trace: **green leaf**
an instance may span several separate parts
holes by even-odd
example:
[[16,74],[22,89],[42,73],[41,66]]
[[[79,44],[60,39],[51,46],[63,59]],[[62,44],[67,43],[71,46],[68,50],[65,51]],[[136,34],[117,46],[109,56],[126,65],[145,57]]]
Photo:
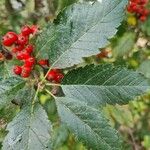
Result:
[[141,24],[141,28],[143,32],[145,32],[147,36],[150,36],[150,27],[149,29],[150,25],[150,15],[147,20],[143,23]]
[[138,70],[140,72],[144,74],[146,76],[144,77],[150,78],[150,60],[145,60],[140,66]]
[[8,70],[8,66],[6,62],[2,62],[1,64],[0,62],[0,76],[2,79],[6,79],[6,78],[10,77],[10,71]]
[[40,150],[44,149],[44,150],[48,149],[48,145],[50,138],[50,124],[49,122],[46,114],[42,107],[40,105],[36,105],[32,114],[31,111],[31,107],[24,107],[11,123],[8,125],[7,130],[9,130],[9,132],[5,139],[4,143],[3,144],[3,150]]
[[70,5],[78,1],[79,0],[55,0],[54,3],[57,7],[57,12],[61,11],[61,10]]
[[22,79],[17,77],[10,77],[5,80],[0,81],[0,108],[4,107],[5,106],[13,100],[17,94],[18,91],[24,87],[25,83],[26,82]]
[[123,56],[127,54],[131,51],[134,46],[136,34],[134,33],[128,32],[130,33],[125,33],[122,37],[118,39],[117,44],[113,49],[113,54],[115,57],[119,57]]
[[3,72],[4,68],[4,64],[2,63],[0,63],[0,78],[3,79],[4,77],[4,70]]
[[66,123],[66,124],[70,130],[74,133],[77,139],[82,141],[89,149],[96,150],[120,150],[121,148],[121,142],[117,133],[108,123],[107,119],[104,118],[103,113],[93,108],[88,106],[84,103],[78,102],[76,100],[72,99],[65,97],[67,98],[57,98],[56,101],[58,109],[58,112],[60,116],[62,122]]
[[99,65],[95,66],[93,65],[87,66],[84,68],[79,68],[75,70],[69,72],[64,78],[61,86],[65,95],[68,97],[87,102],[89,104],[95,106],[99,106],[107,103],[112,104],[125,104],[132,100],[137,96],[139,96],[146,92],[148,90],[149,86],[148,82],[146,78],[140,74],[136,72],[131,70],[127,70],[126,68],[119,67],[115,67],[112,65],[107,64],[103,65]]
[[99,53],[99,48],[103,48],[109,43],[108,40],[114,36],[117,31],[116,27],[117,28],[122,20],[124,15],[124,10],[127,0],[103,0],[100,2],[96,2],[93,4],[85,3],[87,2],[82,3],[78,3],[70,6],[65,9],[58,17],[53,24],[49,24],[42,33],[37,40],[37,56],[43,58],[49,58],[50,63],[52,67],[61,68],[65,68],[81,62],[83,57],[87,57]]
[[[40,104],[38,104],[32,105],[27,103],[27,104],[23,106],[21,110],[11,123],[8,124],[7,129],[9,132],[4,141],[2,150],[47,150],[45,149],[50,150],[50,146],[49,148],[48,146],[50,139],[51,125],[49,121],[46,113]],[[24,96],[26,93],[26,97],[22,98],[24,99],[28,99],[29,102],[32,102],[34,94],[36,93],[32,90],[29,90],[29,89],[24,91]]]
[[67,127],[63,124],[64,125],[60,125],[60,127],[56,129],[54,134],[53,141],[53,149],[55,150],[60,148],[67,140],[69,136],[69,132]]
[[[33,97],[35,93],[35,89],[30,85],[26,85],[25,87],[18,91],[18,92],[13,100],[13,102],[14,102],[20,106],[21,107],[24,105],[31,105],[32,103],[31,97]],[[36,99],[35,102],[38,102],[38,99]]]
[[13,74],[13,69],[11,68],[15,67],[13,66],[17,64],[18,65],[21,65],[20,63],[18,64],[18,60],[17,62],[16,60],[12,60],[10,61],[0,62],[0,77],[3,79],[7,79],[7,78],[15,76],[14,72]]
[[109,118],[110,118],[112,123],[115,124],[117,123],[124,126],[129,126],[127,127],[133,128],[134,126],[134,120],[133,115],[131,111],[128,107],[129,106],[124,105],[126,106],[122,106],[116,105],[117,106],[108,105],[104,108],[105,112],[105,113],[108,117]]

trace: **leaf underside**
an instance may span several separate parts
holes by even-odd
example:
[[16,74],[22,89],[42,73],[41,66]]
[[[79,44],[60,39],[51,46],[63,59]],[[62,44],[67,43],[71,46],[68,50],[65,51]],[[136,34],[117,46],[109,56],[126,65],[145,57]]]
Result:
[[117,131],[114,130],[116,129],[111,128],[107,121],[101,112],[93,108],[86,105],[85,103],[81,102],[77,102],[76,100],[65,97],[66,98],[57,98],[56,100],[58,111],[60,117],[62,122],[66,124],[69,128],[75,135],[77,139],[83,142],[89,149],[91,148],[94,150],[120,150],[121,146],[121,142],[118,135]]
[[0,81],[0,108],[4,107],[5,106],[11,102],[15,97],[17,94],[17,92],[25,86],[25,81],[23,79],[16,77],[10,77],[4,80]]
[[108,64],[104,64],[106,65],[99,65],[95,66],[93,65],[87,66],[84,68],[79,68],[75,70],[69,72],[64,78],[61,86],[65,95],[68,97],[83,101],[89,104],[95,106],[99,106],[107,104],[105,103],[112,104],[126,104],[131,100],[132,100],[137,96],[139,96],[145,93],[149,88],[149,84],[146,78],[142,75],[137,72],[120,67],[116,67],[112,65]]
[[103,48],[109,43],[108,40],[114,36],[117,31],[116,27],[117,28],[122,20],[124,15],[124,9],[127,2],[126,0],[103,0],[100,2],[95,2],[94,4],[84,3],[80,3],[74,4],[68,7],[60,14],[53,24],[49,24],[38,38],[36,44],[37,42],[37,49],[38,57],[49,58],[50,63],[53,67],[58,68],[64,68],[72,66],[81,62],[83,57],[87,57],[99,53],[99,48]]
[[49,121],[46,113],[40,104],[36,104],[32,105],[31,104],[34,94],[36,93],[29,89],[24,91],[25,92],[22,94],[27,96],[23,98],[28,100],[29,103],[28,103],[22,107],[21,111],[18,114],[13,120],[13,121],[8,124],[7,129],[9,132],[6,137],[3,143],[3,147],[2,150],[47,150],[45,149],[50,150],[49,144],[51,135],[51,125],[50,121]]
[[122,57],[126,55],[130,53],[128,52],[131,52],[133,48],[134,47],[136,34],[131,32],[126,32],[128,33],[125,33],[122,37],[118,39],[117,44],[113,49],[113,53],[114,57],[119,57],[117,58]]

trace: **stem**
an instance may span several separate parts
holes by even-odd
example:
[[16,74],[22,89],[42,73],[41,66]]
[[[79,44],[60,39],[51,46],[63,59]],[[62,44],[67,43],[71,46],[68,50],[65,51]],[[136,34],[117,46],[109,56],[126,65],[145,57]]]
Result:
[[56,60],[51,67],[49,69],[44,77],[41,82],[43,83],[48,75],[49,71],[53,69],[53,67],[57,62]]
[[41,82],[43,83],[48,75],[49,71],[53,68],[51,66],[42,80]]
[[[56,62],[49,68],[49,69],[44,77],[41,81],[40,83],[43,84],[43,83],[48,75],[49,71],[52,69]],[[38,84],[38,88],[35,95],[34,99],[32,103],[34,105],[36,99],[39,91],[40,90],[40,86]],[[51,92],[46,89],[45,89],[47,93],[48,93],[55,98],[57,97],[51,93]],[[58,84],[56,84],[57,85],[58,87]],[[52,85],[52,84],[51,83],[51,85]],[[59,86],[60,86],[61,85],[59,85]],[[34,107],[34,106],[33,105],[33,107]]]
[[61,86],[61,84],[50,83],[46,83],[47,86]]
[[56,98],[56,96],[51,93],[48,89],[45,89],[45,91],[53,97]]
[[40,88],[38,84],[38,87],[36,91],[35,95],[32,102],[32,108],[31,109],[32,113],[33,113],[35,101],[36,101]]

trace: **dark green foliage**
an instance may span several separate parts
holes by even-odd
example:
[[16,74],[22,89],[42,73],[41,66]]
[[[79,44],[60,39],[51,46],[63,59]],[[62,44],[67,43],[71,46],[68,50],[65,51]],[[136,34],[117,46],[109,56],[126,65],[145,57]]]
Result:
[[1,81],[0,82],[0,108],[5,107],[3,106],[7,106],[7,104],[9,104],[15,97],[18,91],[24,87],[25,83],[26,82],[22,79],[17,77],[11,77],[6,79],[5,79]]
[[67,8],[61,13],[59,14],[57,19],[55,20],[53,24],[49,24],[44,30],[37,40],[37,45],[38,52],[37,57],[48,58],[50,62],[53,67],[64,68],[72,66],[81,62],[83,57],[87,57],[98,53],[99,52],[98,48],[102,48],[109,44],[108,39],[112,38],[117,31],[116,27],[117,28],[122,20],[124,15],[124,9],[127,2],[126,0],[116,0],[114,1],[107,0],[100,2],[96,2],[93,4],[85,3],[81,4],[79,3],[72,5]]
[[68,97],[74,98],[78,100],[86,102],[91,105],[98,106],[105,105],[106,103],[111,104],[125,104],[132,100],[137,96],[141,95],[141,94],[146,92],[149,88],[149,86],[148,82],[145,78],[145,77],[138,73],[133,71],[128,70],[125,68],[119,67],[115,67],[112,65],[99,65],[95,66],[93,65],[89,65],[91,66],[87,66],[84,68],[80,68],[72,71],[67,74],[64,79],[62,83],[62,88],[64,92],[64,94]]
[[[129,26],[124,19],[127,0],[102,0],[98,2],[97,0],[44,0],[28,1],[19,9],[11,7],[10,0],[7,0],[7,13],[0,17],[1,23],[0,33],[4,33],[8,30],[14,29],[20,31],[20,25],[26,23],[46,26],[36,38],[32,40],[36,47],[35,55],[37,60],[44,59],[49,59],[50,67],[62,69],[63,67],[65,76],[61,84],[51,83],[43,78],[49,68],[44,69],[36,65],[30,78],[23,80],[12,73],[12,66],[16,64],[20,65],[20,63],[15,61],[0,61],[0,149],[5,150],[88,150],[86,149],[99,150],[144,149],[148,150],[150,141],[149,128],[150,96],[146,93],[149,89],[149,61],[150,55],[148,38],[149,32],[149,19],[144,23],[134,21],[135,26]],[[110,56],[103,57],[95,61],[95,56],[101,51],[109,50]],[[81,59],[86,57],[90,60],[89,56],[92,56],[92,61],[102,63],[91,65]],[[4,4],[4,0],[0,1],[0,11],[5,12],[1,8]],[[127,68],[137,69],[139,66],[138,72]],[[12,2],[21,3],[21,1],[15,0]],[[128,103],[135,99],[141,100]],[[133,20],[137,16],[130,16]],[[123,138],[119,135],[123,134]]]

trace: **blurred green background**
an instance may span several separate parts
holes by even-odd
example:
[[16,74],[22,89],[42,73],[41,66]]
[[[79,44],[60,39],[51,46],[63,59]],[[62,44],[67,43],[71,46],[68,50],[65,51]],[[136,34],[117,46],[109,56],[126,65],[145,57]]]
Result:
[[[105,49],[101,50],[106,54],[106,56],[101,53],[99,55],[88,58],[85,60],[85,64],[88,63],[104,63],[109,62],[114,63],[117,65],[123,65],[131,69],[137,70],[142,73],[148,78],[150,78],[150,16],[145,23],[137,21],[136,16],[127,13],[124,21],[120,27],[116,36],[111,40],[111,44]],[[110,120],[110,124],[116,128],[120,133],[123,140],[123,148],[126,150],[150,150],[150,94],[138,98],[127,105],[123,106],[112,106],[108,105],[103,111]],[[67,6],[77,1],[78,0],[0,0],[0,37],[4,34],[9,30],[12,30],[18,32],[20,31],[20,27],[25,24],[37,24],[43,27],[47,22],[52,21],[56,18],[59,12]],[[41,102],[46,109],[50,120],[53,122],[54,129],[54,138],[53,136],[55,150],[87,150],[81,143],[76,141],[74,136],[70,133],[65,125],[60,125],[60,121],[58,117],[54,101],[50,96],[43,92],[40,97]],[[19,110],[19,107],[12,105],[4,109],[0,110],[0,149],[4,138],[7,133],[5,129],[7,125],[12,119]]]

